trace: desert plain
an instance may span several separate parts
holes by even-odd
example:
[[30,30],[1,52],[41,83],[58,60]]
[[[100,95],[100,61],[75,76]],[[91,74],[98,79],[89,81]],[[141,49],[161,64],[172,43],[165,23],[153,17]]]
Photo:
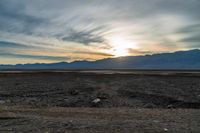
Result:
[[101,133],[163,133],[167,132],[174,133],[200,133],[200,71],[190,71],[166,70],[164,71],[158,70],[85,70],[17,70],[15,71],[0,71],[0,133],[36,133]]

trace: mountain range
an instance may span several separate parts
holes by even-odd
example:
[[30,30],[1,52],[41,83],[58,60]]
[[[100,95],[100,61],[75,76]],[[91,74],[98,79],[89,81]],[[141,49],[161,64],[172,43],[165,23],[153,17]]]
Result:
[[183,51],[179,51],[172,53],[165,53],[149,55],[139,56],[131,56],[114,58],[110,58],[94,61],[76,61],[69,63],[65,62],[61,62],[48,64],[41,63],[43,64],[35,63],[37,64],[26,64],[6,65],[0,65],[0,69],[200,69],[200,50],[198,49],[193,49],[195,50]]

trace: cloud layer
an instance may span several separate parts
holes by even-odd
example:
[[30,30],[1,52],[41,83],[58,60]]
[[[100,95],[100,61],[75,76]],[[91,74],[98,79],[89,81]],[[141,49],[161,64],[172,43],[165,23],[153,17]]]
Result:
[[94,60],[116,56],[115,54],[123,55],[125,53],[119,53],[120,47],[122,51],[127,50],[128,55],[133,55],[166,52],[196,48],[200,48],[200,16],[199,12],[200,2],[199,0],[190,0],[186,1],[180,0],[111,0],[104,1],[100,0],[76,0],[72,1],[66,0],[36,0],[32,1],[28,0],[0,0],[0,64],[30,63],[39,62],[56,62],[63,61],[86,60]]

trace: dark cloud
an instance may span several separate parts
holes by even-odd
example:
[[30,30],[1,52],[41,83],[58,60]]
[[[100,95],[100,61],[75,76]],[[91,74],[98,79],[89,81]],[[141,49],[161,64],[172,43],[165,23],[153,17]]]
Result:
[[96,31],[97,32],[101,29],[97,28],[93,28],[95,29],[87,30],[79,31],[71,29],[69,32],[69,35],[62,38],[62,40],[67,41],[75,42],[88,45],[90,44],[97,43],[104,43],[105,41],[105,39],[98,33],[97,35]]
[[190,34],[195,32],[199,32],[200,34],[200,23],[196,24],[194,24],[188,25],[178,29],[175,33],[186,34]]
[[163,10],[170,13],[174,13],[185,16],[190,17],[188,18],[193,19],[200,20],[200,16],[199,12],[200,2],[199,0],[190,0],[186,1],[180,0],[166,0],[168,1],[163,0],[159,0],[157,7],[159,7],[161,11],[162,10]]
[[88,55],[101,56],[108,57],[112,57],[115,55],[108,53],[98,52],[84,51],[79,51],[75,53],[83,54],[84,56],[84,54]]
[[14,50],[14,49],[17,50],[17,49],[20,50],[30,50],[37,49],[38,50],[45,49],[39,45],[37,46],[36,46],[25,44],[20,43],[16,42],[8,41],[0,41],[0,50],[1,48],[0,53],[3,49],[4,53],[6,49],[7,50],[9,51],[7,52]]
[[154,52],[148,51],[144,51],[130,48],[128,49],[128,53],[135,55],[141,55],[148,54],[152,54]]
[[[180,34],[184,34],[188,37],[184,37],[178,41],[181,42],[188,43],[188,45],[197,45],[195,44],[190,44],[192,43],[200,43],[200,23],[198,23],[196,24],[188,25],[177,30],[175,33]],[[199,44],[198,45],[200,46]]]
[[66,57],[52,56],[47,56],[33,55],[20,54],[6,53],[0,52],[0,56],[2,57],[2,56],[6,58],[12,58],[27,59],[25,58],[30,59],[45,60],[60,61],[64,61],[69,59],[71,58]]
[[37,27],[42,24],[46,23],[47,21],[43,18],[34,16],[30,14],[27,14],[26,9],[26,5],[23,3],[19,1],[19,2],[7,0],[1,0],[0,3],[0,31],[3,31],[15,33],[32,34],[33,29]]
[[23,44],[13,42],[5,41],[0,41],[0,48],[6,48],[6,47],[10,48],[8,47],[13,48],[29,48],[32,46],[28,46]]
[[182,42],[186,42],[187,44],[187,42],[191,43],[194,42],[194,43],[198,42],[200,47],[200,32],[199,34],[191,35],[190,37],[186,37],[186,38],[179,40]]

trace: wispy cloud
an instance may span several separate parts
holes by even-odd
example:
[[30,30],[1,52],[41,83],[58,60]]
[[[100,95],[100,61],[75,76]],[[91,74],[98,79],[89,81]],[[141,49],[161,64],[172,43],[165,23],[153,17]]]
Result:
[[57,61],[60,60],[65,60],[69,59],[66,57],[52,56],[47,56],[33,55],[28,55],[20,54],[6,53],[0,53],[0,56],[7,57],[15,57],[16,58],[27,59],[25,58],[30,59],[45,60]]
[[25,45],[13,42],[4,41],[0,41],[0,46],[1,50],[3,48],[30,48],[30,46]]
[[96,28],[94,29],[88,30],[78,31],[71,29],[73,30],[69,30],[69,35],[65,36],[62,37],[62,40],[65,41],[70,41],[79,43],[87,45],[97,43],[105,43],[106,40],[103,37],[99,32],[103,29],[99,28]]
[[[105,1],[95,0],[78,0],[74,1],[62,0],[33,0],[35,1],[20,0],[16,1],[12,0],[0,0],[0,54],[3,55],[2,50],[4,53],[4,57],[14,63],[19,62],[23,58],[22,62],[30,62],[29,58],[35,61],[46,61],[46,59],[57,61],[70,61],[84,59],[93,60],[115,56],[111,49],[117,44],[112,44],[113,37],[117,36],[128,42],[133,42],[137,47],[131,47],[127,49],[129,55],[148,54],[150,50],[152,53],[163,52],[195,48],[200,48],[199,42],[200,34],[199,30],[200,24],[200,16],[199,12],[200,2],[199,0],[190,0],[186,1],[180,0],[153,0],[149,1],[145,0],[109,0]],[[5,63],[5,59],[0,61],[0,63]],[[9,57],[9,53],[13,53],[13,55]],[[29,55],[23,57],[20,55]]]

